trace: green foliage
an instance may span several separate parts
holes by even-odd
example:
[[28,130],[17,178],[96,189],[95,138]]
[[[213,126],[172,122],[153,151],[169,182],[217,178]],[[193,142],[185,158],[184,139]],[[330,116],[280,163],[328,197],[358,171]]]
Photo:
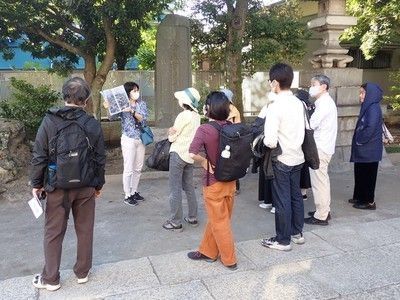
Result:
[[396,0],[347,0],[346,3],[348,13],[353,16],[357,17],[357,25],[347,29],[341,40],[359,45],[364,55],[367,60],[373,58],[379,49],[400,41],[400,1]]
[[137,53],[137,57],[139,60],[139,70],[154,70],[156,61],[156,40],[157,26],[152,26],[151,28],[142,31],[141,35],[143,42],[140,46]]
[[390,89],[391,95],[385,96],[384,99],[385,100],[389,103],[390,103],[394,110],[400,109],[400,88],[399,84],[400,80],[400,71],[392,73],[389,76],[389,81],[391,84]]
[[387,153],[400,153],[400,146],[398,145],[385,145],[385,149]]
[[11,85],[13,88],[13,93],[10,99],[6,100],[0,102],[0,116],[4,118],[15,119],[23,122],[26,128],[28,137],[34,137],[37,130],[46,111],[51,107],[55,105],[60,98],[60,94],[50,89],[50,86],[42,85],[36,87],[22,80],[18,80],[13,77],[11,80]]
[[23,66],[23,69],[26,70],[45,70],[45,69],[40,62],[25,62]]
[[[305,23],[301,21],[301,17],[299,9],[299,0],[284,1],[281,5],[266,6],[262,6],[261,1],[249,1],[248,14],[243,42],[234,51],[243,53],[243,64],[246,71],[252,73],[256,71],[268,69],[274,63],[278,61],[285,61],[291,63],[298,63],[305,53],[305,40],[311,35]],[[198,2],[195,6],[191,28],[193,51],[195,60],[199,62],[205,59],[210,61],[213,69],[219,70],[225,68],[225,64],[227,35],[227,28],[232,25],[226,10],[228,0],[204,0]],[[194,19],[198,15],[202,15],[201,19]]]
[[[0,0],[0,41],[9,38],[16,40],[23,37],[21,49],[32,53],[34,58],[49,58],[53,60],[53,71],[66,74],[80,58],[93,61],[97,54],[101,62],[107,53],[113,52],[119,69],[123,69],[128,59],[136,54],[141,42],[141,30],[147,28],[152,21],[163,11],[172,0],[115,0],[111,1],[97,0],[50,0],[18,1]],[[13,50],[5,44],[0,46],[0,53],[10,59],[13,55]]]

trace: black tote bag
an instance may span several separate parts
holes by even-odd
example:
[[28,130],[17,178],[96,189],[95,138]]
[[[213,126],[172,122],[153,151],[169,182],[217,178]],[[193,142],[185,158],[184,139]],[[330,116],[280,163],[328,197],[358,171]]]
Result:
[[304,107],[304,111],[305,131],[304,140],[302,146],[303,154],[304,152],[305,163],[307,163],[310,168],[315,170],[319,168],[319,162],[320,164],[318,152],[314,137],[314,131],[310,126],[309,117],[305,108]]

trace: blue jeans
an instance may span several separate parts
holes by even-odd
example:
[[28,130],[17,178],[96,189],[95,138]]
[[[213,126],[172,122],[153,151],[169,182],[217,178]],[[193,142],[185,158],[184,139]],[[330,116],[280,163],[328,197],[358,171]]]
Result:
[[300,189],[300,176],[302,164],[294,166],[288,166],[279,161],[277,161],[272,163],[275,176],[272,185],[273,202],[276,210],[275,213],[276,241],[284,245],[290,244],[291,239],[291,235],[302,233],[304,222],[304,207],[303,200]]

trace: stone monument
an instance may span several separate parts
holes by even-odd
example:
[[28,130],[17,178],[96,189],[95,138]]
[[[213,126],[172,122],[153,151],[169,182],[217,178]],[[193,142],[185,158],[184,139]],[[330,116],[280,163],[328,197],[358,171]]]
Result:
[[352,137],[360,107],[358,100],[359,98],[359,88],[362,83],[362,77],[363,71],[355,68],[346,68],[347,63],[351,62],[353,58],[347,54],[348,50],[343,48],[339,44],[339,38],[345,28],[356,24],[356,18],[347,16],[345,10],[345,0],[320,0],[318,4],[318,15],[316,19],[312,20],[308,23],[309,27],[321,34],[322,39],[321,48],[313,52],[314,57],[311,60],[313,70],[300,72],[300,86],[304,87],[308,87],[310,83],[310,79],[317,74],[323,74],[327,76],[331,79],[330,94],[337,104],[338,112],[338,131],[335,154],[332,158],[330,166],[330,171],[347,171],[352,167],[349,162]]
[[347,16],[345,10],[346,0],[320,0],[318,6],[318,18],[311,20],[308,24],[309,28],[313,29],[322,35],[322,47],[313,53],[314,57],[310,60],[314,68],[330,68],[334,67],[341,68],[345,68],[347,64],[353,60],[352,56],[347,55],[348,50],[343,48],[339,45],[339,38],[345,29],[358,23],[355,17]]
[[156,62],[155,85],[155,126],[163,128],[172,126],[175,118],[181,109],[178,105],[177,101],[174,97],[175,91],[184,89],[192,85],[191,53],[190,34],[190,24],[188,18],[178,15],[167,15],[163,21],[159,25],[156,38]]

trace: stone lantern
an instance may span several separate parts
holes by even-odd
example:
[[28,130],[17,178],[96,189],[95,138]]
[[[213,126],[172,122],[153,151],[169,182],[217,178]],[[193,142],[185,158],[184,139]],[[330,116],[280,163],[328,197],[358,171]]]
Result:
[[353,60],[352,56],[347,55],[348,50],[343,48],[339,45],[339,38],[340,36],[346,28],[356,25],[357,19],[351,16],[347,16],[345,11],[346,1],[344,0],[320,0],[318,4],[318,18],[311,20],[308,24],[309,28],[321,33],[322,37],[322,47],[314,52],[313,53],[314,57],[310,60],[314,68],[345,68],[347,64]]

